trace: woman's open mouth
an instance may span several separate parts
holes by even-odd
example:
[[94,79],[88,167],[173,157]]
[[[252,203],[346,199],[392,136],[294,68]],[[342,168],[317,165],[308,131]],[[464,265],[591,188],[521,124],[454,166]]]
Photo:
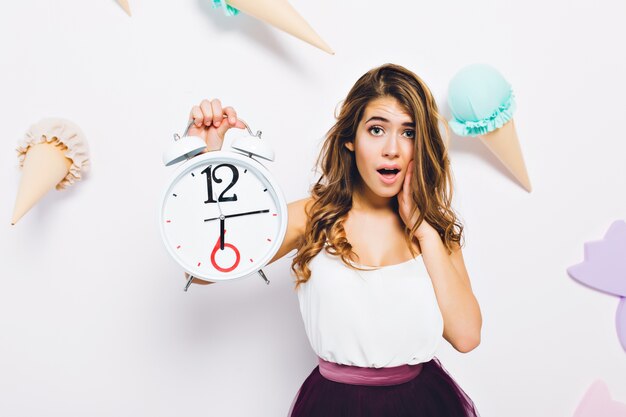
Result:
[[387,169],[383,168],[378,170],[377,171],[381,180],[382,181],[386,184],[392,184],[395,182],[399,175],[400,170],[395,168],[391,169]]

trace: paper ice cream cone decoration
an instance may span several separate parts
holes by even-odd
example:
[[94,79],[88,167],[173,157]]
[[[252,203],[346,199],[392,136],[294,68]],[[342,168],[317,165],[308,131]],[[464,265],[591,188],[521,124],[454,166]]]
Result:
[[218,3],[226,4],[247,14],[265,22],[314,46],[330,54],[334,54],[333,50],[324,41],[292,6],[285,0],[222,0]]
[[513,114],[515,110],[515,102],[510,84],[506,81],[498,71],[488,65],[476,64],[464,68],[457,73],[450,82],[448,100],[454,118],[449,123],[453,131],[460,136],[477,136],[521,184],[528,192],[532,189],[524,161],[523,156],[513,121]]
[[130,17],[131,15],[131,13],[129,4],[128,0],[117,0],[118,3],[124,10]]
[[238,10],[231,6],[226,4],[226,2],[222,0],[212,0],[213,2],[213,8],[222,8],[226,16],[235,16],[239,14],[239,10]]
[[512,119],[501,127],[491,132],[478,136],[481,140],[488,148],[509,170],[519,182],[523,185],[526,190],[530,192],[532,188],[529,180],[517,134],[514,126],[514,122]]
[[88,148],[83,134],[77,126],[67,120],[59,119],[45,119],[31,127],[17,147],[19,161],[22,168],[22,177],[20,182],[16,199],[11,223],[14,224],[27,212],[49,191],[54,188],[60,190],[65,188],[81,179],[81,173],[88,167]]
[[620,301],[617,308],[615,323],[618,337],[623,349],[626,350],[626,222],[620,220],[612,223],[603,240],[585,243],[584,262],[568,268],[567,272],[574,279],[587,287],[619,297]]
[[10,223],[14,224],[51,189],[55,188],[57,184],[63,180],[69,171],[71,165],[71,161],[65,157],[65,147],[59,143],[40,143],[30,147],[26,155],[22,166],[23,171],[14,208],[13,216]]
[[611,396],[608,388],[605,382],[598,380],[592,384],[581,401],[574,414],[574,417],[626,417],[626,404],[613,400]]

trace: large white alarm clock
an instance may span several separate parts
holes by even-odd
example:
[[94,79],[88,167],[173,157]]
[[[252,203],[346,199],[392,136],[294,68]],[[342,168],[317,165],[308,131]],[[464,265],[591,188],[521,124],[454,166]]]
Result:
[[227,281],[245,277],[258,272],[265,281],[269,283],[261,268],[269,262],[278,250],[285,236],[287,225],[287,205],[277,182],[268,170],[259,162],[258,158],[272,161],[274,157],[273,151],[261,138],[261,131],[254,134],[244,122],[250,135],[234,140],[229,150],[214,151],[201,154],[207,144],[199,137],[187,135],[191,122],[181,139],[177,134],[173,145],[164,153],[163,160],[167,166],[186,160],[173,174],[168,182],[162,197],[159,216],[161,235],[168,252],[190,276],[185,292],[194,278],[210,281]]

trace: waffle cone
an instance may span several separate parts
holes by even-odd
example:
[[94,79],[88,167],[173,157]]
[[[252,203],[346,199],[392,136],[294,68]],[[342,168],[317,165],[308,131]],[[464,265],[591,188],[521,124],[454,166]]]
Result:
[[514,121],[511,120],[500,128],[486,134],[479,136],[481,140],[488,148],[505,166],[509,171],[521,184],[529,193],[532,189],[531,184],[528,176],[517,134],[514,125]]
[[285,0],[227,0],[227,4],[238,9],[243,12],[267,23],[304,41],[330,54],[335,54],[332,50],[321,38],[295,9]]
[[48,191],[52,189],[65,178],[69,171],[72,161],[65,157],[66,148],[56,142],[44,142],[30,147],[25,157],[22,170],[22,175],[16,199],[11,223],[14,224],[40,200]]
[[131,12],[128,0],[117,0],[118,3],[124,10],[129,16],[131,16]]

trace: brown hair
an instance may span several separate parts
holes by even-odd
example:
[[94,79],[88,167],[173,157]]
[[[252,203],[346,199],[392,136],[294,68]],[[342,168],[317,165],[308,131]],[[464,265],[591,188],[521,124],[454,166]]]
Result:
[[313,202],[307,213],[307,222],[304,236],[298,245],[298,251],[292,262],[291,268],[296,276],[296,288],[310,278],[311,272],[307,264],[323,249],[334,255],[338,255],[347,266],[354,268],[349,261],[355,257],[351,245],[347,240],[343,222],[352,206],[352,194],[360,179],[353,153],[346,149],[345,144],[354,141],[357,129],[369,102],[380,97],[393,97],[403,106],[415,123],[414,156],[413,176],[411,182],[412,198],[421,213],[412,229],[405,228],[405,239],[411,251],[415,256],[412,244],[413,235],[424,219],[436,230],[449,251],[461,244],[463,227],[451,207],[453,189],[447,149],[439,129],[439,121],[447,126],[444,118],[440,116],[434,98],[425,83],[414,73],[398,65],[387,64],[368,71],[353,86],[342,105],[335,124],[328,132],[316,164],[322,173],[311,189]]

